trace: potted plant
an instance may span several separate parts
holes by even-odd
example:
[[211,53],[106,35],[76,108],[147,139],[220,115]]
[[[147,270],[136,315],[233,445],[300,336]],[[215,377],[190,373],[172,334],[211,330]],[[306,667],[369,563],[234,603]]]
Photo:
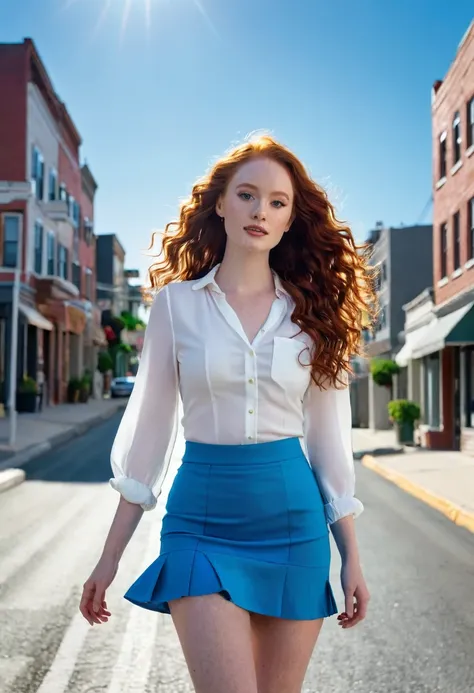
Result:
[[68,386],[67,397],[69,403],[77,403],[79,399],[80,392],[81,386],[81,379],[74,377],[69,380]]
[[91,392],[91,387],[92,383],[91,378],[86,372],[80,380],[79,401],[82,403],[87,403]]
[[110,389],[110,384],[111,378],[110,373],[113,368],[113,361],[111,355],[107,351],[99,352],[98,359],[98,368],[99,372],[103,375],[103,379],[104,383],[103,390],[104,394],[109,393]]
[[391,387],[393,383],[393,376],[399,373],[400,368],[395,361],[388,359],[373,359],[370,364],[370,369],[373,380],[378,385],[384,387]]
[[414,445],[414,428],[415,422],[419,419],[421,414],[419,405],[412,401],[401,399],[399,400],[393,400],[389,402],[388,407],[389,416],[391,420],[395,424],[397,432],[397,439],[400,444],[405,444]]
[[36,409],[38,389],[36,381],[27,375],[24,375],[17,388],[16,405],[17,412],[25,412],[34,413]]

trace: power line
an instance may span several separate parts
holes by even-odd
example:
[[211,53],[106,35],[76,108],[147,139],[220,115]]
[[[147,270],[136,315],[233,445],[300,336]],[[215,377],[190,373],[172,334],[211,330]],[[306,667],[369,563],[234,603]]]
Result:
[[433,203],[433,196],[431,193],[430,196],[421,213],[416,223],[418,225],[422,223],[428,211],[432,205]]

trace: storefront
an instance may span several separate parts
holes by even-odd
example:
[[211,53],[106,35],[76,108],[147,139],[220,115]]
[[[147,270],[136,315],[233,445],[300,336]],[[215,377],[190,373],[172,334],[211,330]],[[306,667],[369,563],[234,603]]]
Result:
[[[16,375],[18,383],[25,377],[30,377],[37,382],[41,380],[43,353],[43,346],[53,328],[52,322],[39,312],[33,301],[34,294],[26,284],[20,284],[20,298],[18,306],[17,370]],[[0,286],[0,363],[1,403],[7,405],[7,395],[9,391],[10,373],[10,356],[12,333],[12,313],[13,283]]]
[[470,302],[448,313],[440,315],[430,324],[419,341],[412,348],[412,359],[422,359],[422,378],[424,409],[424,423],[422,441],[425,446],[433,449],[474,450],[473,405],[474,394],[473,389],[474,311],[474,302]]
[[44,350],[45,376],[50,403],[61,403],[67,401],[67,388],[71,377],[81,377],[83,373],[83,357],[82,338],[87,322],[87,316],[85,310],[76,303],[78,291],[71,283],[57,277],[51,277],[38,280],[38,304],[42,313],[54,326]]

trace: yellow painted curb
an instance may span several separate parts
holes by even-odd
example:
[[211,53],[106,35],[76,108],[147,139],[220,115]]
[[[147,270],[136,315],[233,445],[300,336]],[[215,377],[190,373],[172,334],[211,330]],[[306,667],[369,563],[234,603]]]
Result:
[[410,481],[403,475],[385,467],[377,462],[373,456],[369,455],[364,455],[361,461],[364,466],[369,469],[395,484],[403,490],[420,500],[441,513],[457,525],[462,527],[474,533],[474,514],[466,511],[442,497],[438,496],[421,486]]

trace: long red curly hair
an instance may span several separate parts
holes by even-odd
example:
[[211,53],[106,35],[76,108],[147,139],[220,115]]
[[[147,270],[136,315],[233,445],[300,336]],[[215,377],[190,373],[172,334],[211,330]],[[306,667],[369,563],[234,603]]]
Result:
[[181,205],[178,221],[168,223],[164,230],[161,253],[149,269],[150,284],[156,290],[171,282],[196,279],[204,275],[223,259],[226,243],[226,235],[216,211],[216,203],[240,165],[254,157],[267,157],[284,166],[290,175],[294,189],[294,219],[290,231],[270,253],[270,265],[296,304],[291,319],[301,330],[312,338],[314,349],[311,364],[311,372],[314,382],[322,387],[345,383],[351,370],[351,357],[361,353],[363,344],[360,332],[374,321],[376,304],[374,288],[375,270],[370,265],[366,246],[356,246],[350,227],[337,220],[334,208],[324,190],[311,179],[304,166],[294,154],[270,136],[264,135],[238,146],[216,162],[208,174],[194,185],[190,198]]

